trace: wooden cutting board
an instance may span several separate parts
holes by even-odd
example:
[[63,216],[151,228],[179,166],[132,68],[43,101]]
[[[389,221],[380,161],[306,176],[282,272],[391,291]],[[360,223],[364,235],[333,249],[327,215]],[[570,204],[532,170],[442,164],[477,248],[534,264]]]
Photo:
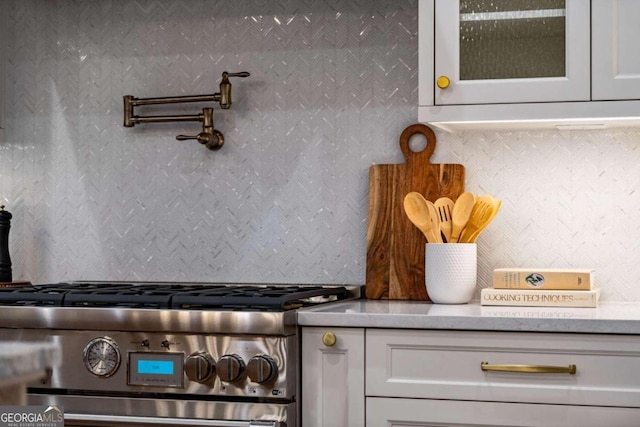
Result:
[[[464,166],[459,164],[432,164],[430,160],[436,146],[436,138],[434,132],[427,125],[415,124],[405,128],[400,137],[399,142],[406,164],[372,165],[369,172],[369,198],[365,295],[371,299],[423,300],[428,300],[425,284],[425,246],[426,240],[421,232],[412,224],[404,213],[403,202],[405,195],[413,190],[421,193],[427,200],[434,201],[440,197],[448,197],[455,201],[460,194],[464,192],[465,176]],[[421,151],[412,151],[409,142],[413,135],[423,135],[426,140],[426,147]]]

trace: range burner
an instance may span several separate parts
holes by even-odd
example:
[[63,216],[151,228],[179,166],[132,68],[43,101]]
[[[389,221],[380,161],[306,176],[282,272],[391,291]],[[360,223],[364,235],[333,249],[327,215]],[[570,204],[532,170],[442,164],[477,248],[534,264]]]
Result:
[[66,283],[35,285],[18,288],[0,288],[0,305],[27,306],[92,307],[110,307],[156,309],[239,311],[282,311],[311,306],[325,302],[345,299],[348,293],[345,287],[333,287],[290,285],[228,284],[171,284],[149,283],[70,282]]
[[328,303],[360,298],[360,286],[344,285],[175,283],[73,281],[69,282],[0,288],[0,340],[9,341],[57,342],[63,350],[62,364],[27,391],[29,405],[64,405],[65,417],[78,425],[127,425],[131,424],[184,426],[198,424],[205,418],[207,425],[280,426],[299,427],[300,352],[302,339],[297,322],[298,311]]

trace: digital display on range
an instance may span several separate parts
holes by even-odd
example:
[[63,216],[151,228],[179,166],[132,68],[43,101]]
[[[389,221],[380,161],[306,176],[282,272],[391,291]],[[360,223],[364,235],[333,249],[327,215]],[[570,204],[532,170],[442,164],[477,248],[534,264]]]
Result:
[[183,387],[184,378],[183,367],[184,353],[136,352],[130,352],[128,355],[129,359],[128,370],[128,384],[136,386],[177,387]]
[[138,364],[137,371],[140,374],[147,374],[170,375],[174,375],[174,361],[144,360],[138,360]]

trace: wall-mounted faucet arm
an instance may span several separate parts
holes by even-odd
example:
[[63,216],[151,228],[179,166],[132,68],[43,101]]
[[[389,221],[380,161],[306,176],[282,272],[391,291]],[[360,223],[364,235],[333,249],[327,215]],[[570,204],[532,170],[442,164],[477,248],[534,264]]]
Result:
[[226,71],[222,73],[222,79],[220,83],[220,92],[213,94],[164,97],[144,98],[137,98],[131,95],[126,95],[123,97],[124,101],[124,127],[131,127],[136,124],[145,122],[142,117],[134,115],[134,107],[138,106],[196,102],[218,102],[223,109],[229,109],[232,104],[231,92],[232,86],[228,77],[238,77],[245,78],[250,76],[249,72],[230,73]]
[[145,98],[138,98],[132,97],[130,102],[132,106],[151,105],[165,104],[176,103],[199,102],[219,102],[220,98],[220,94],[202,95],[179,96],[167,97]]
[[144,117],[134,116],[130,117],[129,119],[132,124],[131,126],[136,124],[147,123],[177,122],[196,121],[203,121],[202,114],[196,115],[173,115],[151,116],[142,116]]
[[124,107],[124,127],[131,127],[141,123],[173,122],[190,121],[202,121],[203,129],[201,133],[192,136],[182,135],[177,136],[177,140],[185,140],[194,139],[203,144],[208,148],[214,150],[221,148],[224,143],[224,135],[213,127],[213,108],[203,108],[203,114],[190,115],[136,116],[133,108],[137,106],[195,102],[218,102],[223,109],[229,109],[232,103],[231,98],[231,84],[228,77],[239,77],[243,78],[251,76],[249,72],[230,73],[225,71],[222,75],[222,79],[220,83],[220,93],[201,95],[146,98],[137,98],[131,95],[123,95]]
[[153,116],[136,116],[134,113],[134,107],[144,105],[154,105],[172,103],[195,102],[219,101],[221,95],[216,94],[212,95],[182,96],[171,97],[149,98],[137,98],[130,95],[123,96],[124,104],[124,127],[132,127],[137,124],[144,123],[182,121],[202,121],[201,115]]

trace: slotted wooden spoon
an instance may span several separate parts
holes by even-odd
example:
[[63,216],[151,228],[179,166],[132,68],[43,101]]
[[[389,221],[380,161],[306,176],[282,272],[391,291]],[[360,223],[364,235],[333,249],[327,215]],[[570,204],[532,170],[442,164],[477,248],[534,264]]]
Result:
[[452,227],[452,213],[454,206],[454,202],[450,198],[446,197],[442,197],[437,199],[434,203],[434,205],[437,211],[439,220],[439,227],[443,240],[443,242],[447,243],[451,241]]
[[495,199],[489,195],[484,195],[476,198],[476,201],[469,220],[460,237],[460,242],[467,243],[474,243],[480,234],[488,225],[496,215],[501,205],[501,200]]
[[489,195],[485,195],[480,197],[485,202],[490,205],[491,213],[489,217],[478,229],[470,238],[471,243],[475,242],[480,234],[491,222],[497,214],[500,208],[502,203],[500,199],[495,199]]
[[440,237],[437,212],[433,203],[425,199],[420,193],[414,192],[409,192],[404,199],[404,209],[407,216],[412,223],[419,229],[420,229],[429,243],[442,243],[442,238]]

